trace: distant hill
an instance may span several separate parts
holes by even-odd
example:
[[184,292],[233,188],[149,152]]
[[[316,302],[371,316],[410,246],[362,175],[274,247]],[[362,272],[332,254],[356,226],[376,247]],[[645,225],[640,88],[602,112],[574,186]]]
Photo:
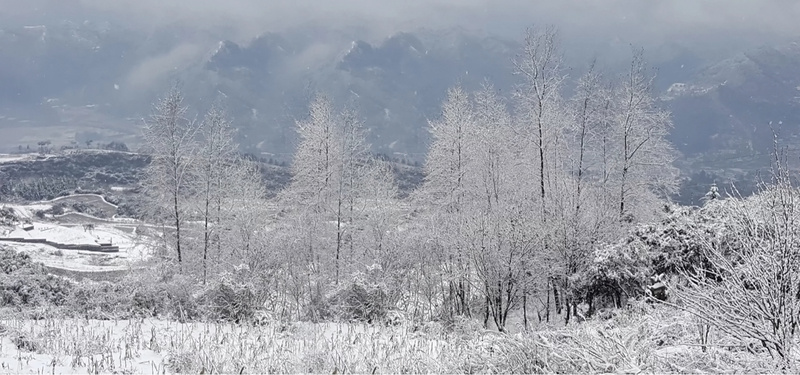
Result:
[[793,44],[777,47],[766,47],[746,52],[703,69],[690,82],[674,84],[663,96],[666,105],[672,111],[675,127],[671,137],[674,143],[687,155],[712,154],[730,157],[760,156],[773,150],[773,130],[779,133],[786,144],[796,139],[800,125],[800,46]]
[[[51,25],[0,28],[0,127],[4,132],[0,152],[51,140],[54,146],[73,143],[123,141],[135,147],[140,125],[149,114],[151,103],[176,80],[180,81],[191,107],[200,113],[217,99],[225,102],[240,132],[239,139],[244,151],[288,162],[295,145],[294,122],[305,115],[307,103],[314,92],[326,92],[341,105],[351,105],[362,111],[374,152],[405,160],[422,161],[428,142],[427,121],[436,117],[447,88],[459,83],[472,90],[487,80],[506,95],[514,89],[511,61],[520,46],[516,42],[460,29],[405,31],[379,41],[358,40],[352,33],[318,28],[264,34],[247,42],[210,41],[212,37],[176,27],[167,28],[148,34],[100,22],[63,22]],[[707,169],[730,175],[765,167],[772,148],[772,129],[779,131],[786,145],[796,138],[800,121],[800,46],[792,44],[755,49],[721,61],[698,61],[697,56],[674,45],[664,49],[675,56],[658,66],[661,103],[672,111],[675,127],[670,138],[685,156],[680,166],[689,173]],[[579,68],[566,73],[580,75]]]

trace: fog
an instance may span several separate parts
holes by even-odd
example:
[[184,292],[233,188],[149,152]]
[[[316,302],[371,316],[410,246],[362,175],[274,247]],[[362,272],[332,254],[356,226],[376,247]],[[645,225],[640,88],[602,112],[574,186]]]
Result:
[[786,0],[764,1],[730,0],[683,0],[661,1],[616,0],[594,1],[572,0],[410,0],[399,2],[368,0],[313,1],[307,0],[41,0],[0,0],[0,25],[18,26],[90,21],[108,23],[154,37],[149,39],[145,55],[119,84],[134,91],[143,90],[209,54],[221,40],[231,40],[244,45],[265,32],[280,32],[304,39],[303,48],[290,66],[295,70],[307,70],[340,54],[354,38],[376,43],[397,32],[458,27],[476,33],[520,41],[526,27],[553,24],[559,31],[568,65],[581,69],[590,59],[597,58],[607,66],[621,66],[630,59],[631,46],[645,47],[649,62],[657,65],[670,62],[679,67],[683,58],[715,63],[743,51],[763,45],[781,45],[800,35],[800,2]]
[[633,44],[653,48],[666,44],[676,44],[703,50],[709,47],[747,46],[786,40],[800,34],[800,23],[795,22],[800,13],[800,3],[789,0],[764,1],[724,0],[697,1],[693,0],[658,1],[614,0],[601,1],[557,0],[530,1],[526,0],[411,0],[400,2],[368,0],[313,1],[307,0],[135,0],[114,1],[102,0],[0,0],[0,15],[6,23],[42,23],[68,18],[104,19],[142,30],[154,30],[167,26],[178,25],[207,33],[211,37],[226,38],[242,42],[262,33],[312,25],[335,29],[357,30],[363,40],[377,40],[396,32],[421,28],[447,28],[457,26],[507,37],[519,38],[525,27],[536,24],[552,24],[559,27],[566,44],[610,46]]

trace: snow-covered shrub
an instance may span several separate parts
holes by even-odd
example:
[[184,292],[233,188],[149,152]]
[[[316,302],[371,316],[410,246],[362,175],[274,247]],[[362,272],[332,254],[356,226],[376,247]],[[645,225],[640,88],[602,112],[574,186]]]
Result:
[[608,304],[618,307],[623,304],[623,298],[639,297],[645,294],[656,279],[666,280],[690,270],[711,268],[703,247],[708,243],[717,242],[731,231],[725,225],[727,218],[726,209],[727,201],[715,200],[708,202],[702,209],[670,205],[665,206],[663,219],[655,223],[643,224],[636,227],[624,238],[617,242],[600,246],[594,252],[591,262],[584,272],[576,275],[573,281],[590,301],[598,297],[610,300]]
[[18,272],[13,274],[0,274],[0,305],[21,307],[44,306],[49,304],[59,306],[64,304],[73,286],[70,282],[55,276],[40,273],[30,272]]
[[19,218],[17,217],[15,212],[13,208],[9,207],[0,207],[0,226],[11,226],[16,224],[19,222]]
[[106,211],[93,205],[88,204],[81,202],[77,202],[72,204],[71,209],[78,213],[82,213],[101,218],[106,218],[107,216]]
[[25,253],[17,252],[11,249],[1,246],[0,247],[0,273],[9,274],[24,268],[41,268],[38,264],[33,262],[29,254]]
[[309,302],[304,308],[303,316],[302,319],[313,322],[327,321],[333,318],[333,311],[329,299],[325,297],[319,285],[313,289],[309,296]]
[[711,266],[699,272],[684,272],[685,282],[674,284],[674,291],[685,309],[717,329],[728,334],[742,342],[757,341],[775,358],[783,362],[782,366],[787,370],[797,367],[795,333],[800,326],[800,237],[800,191],[792,186],[791,180],[786,172],[780,170],[776,177],[777,184],[748,199],[730,199],[723,208],[726,218],[723,231],[715,238],[705,243],[703,250]]
[[52,206],[49,210],[45,211],[45,213],[53,215],[61,215],[65,213],[65,210],[67,206],[63,203],[59,203]]
[[131,296],[128,288],[124,285],[105,281],[99,282],[84,281],[77,284],[69,297],[69,301],[67,305],[69,312],[75,316],[82,317],[89,319],[123,319],[132,317],[131,302]]
[[7,306],[26,307],[50,305],[60,306],[64,304],[73,287],[72,283],[62,278],[47,274],[44,268],[41,264],[33,262],[29,255],[24,253],[18,253],[10,249],[0,248],[0,306]]
[[395,309],[399,295],[385,279],[386,277],[382,269],[378,264],[365,269],[367,270],[353,273],[347,283],[342,284],[328,300],[335,316],[340,319],[348,321],[362,321],[372,323],[384,322],[389,311]]
[[642,295],[652,273],[651,264],[650,249],[636,237],[630,237],[622,241],[598,248],[595,252],[591,263],[584,273],[575,280],[576,284],[581,286],[591,307],[594,307],[593,303],[596,298],[612,299],[608,304],[622,308],[623,298],[634,298]]
[[208,319],[225,321],[242,322],[247,322],[252,321],[256,312],[260,307],[252,287],[249,285],[236,282],[227,275],[222,275],[219,280],[211,283],[204,291],[200,299],[206,310]]

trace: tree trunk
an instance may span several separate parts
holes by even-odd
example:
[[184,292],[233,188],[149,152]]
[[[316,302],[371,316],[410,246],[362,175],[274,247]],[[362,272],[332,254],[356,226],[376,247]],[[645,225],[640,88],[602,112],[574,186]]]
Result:
[[562,310],[560,295],[559,294],[557,282],[552,282],[553,286],[552,291],[553,291],[554,301],[556,312],[556,314],[560,315]]
[[483,322],[484,328],[484,329],[488,329],[488,323],[490,311],[490,298],[487,296],[485,300],[484,320]]
[[549,289],[549,284],[546,290],[546,310],[545,314],[546,318],[546,322],[550,323],[550,311],[551,307],[550,302],[550,294],[548,290],[547,289]]
[[340,191],[340,196],[337,203],[337,238],[335,258],[335,285],[339,285],[340,265],[340,256],[342,241],[342,235],[341,224],[342,216],[341,211],[342,207],[341,190]]
[[207,196],[205,203],[204,228],[204,237],[203,260],[203,284],[205,285],[207,281],[207,257],[210,237],[209,232],[209,200]]
[[176,247],[178,263],[180,264],[182,262],[181,243],[180,220],[180,212],[179,208],[178,195],[177,191],[173,194],[174,202],[174,208],[176,231]]
[[523,305],[523,315],[524,331],[528,331],[529,324],[528,324],[527,303],[527,287],[525,287],[523,291],[523,297],[522,295]]
[[568,325],[571,317],[571,302],[569,297],[567,297],[566,300],[565,304],[566,308],[565,321],[565,325]]

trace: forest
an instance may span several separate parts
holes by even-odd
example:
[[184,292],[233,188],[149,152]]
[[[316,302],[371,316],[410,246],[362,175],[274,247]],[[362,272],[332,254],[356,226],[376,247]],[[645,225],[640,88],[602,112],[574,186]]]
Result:
[[[235,126],[220,101],[199,120],[193,120],[178,86],[157,101],[145,126],[143,151],[152,158],[141,183],[145,203],[141,220],[153,224],[144,231],[152,240],[153,258],[118,282],[62,280],[46,273],[24,256],[3,252],[2,301],[16,316],[0,328],[20,332],[15,346],[41,352],[88,340],[77,332],[91,325],[106,345],[170,353],[168,363],[152,372],[540,372],[754,372],[791,371],[797,367],[796,327],[800,320],[800,196],[776,135],[771,177],[754,196],[741,197],[733,186],[712,186],[700,207],[679,206],[668,199],[678,187],[677,151],[666,139],[672,126],[670,113],[660,108],[653,92],[654,71],[648,67],[643,49],[634,49],[626,72],[608,76],[592,62],[580,77],[569,76],[554,28],[529,29],[514,62],[517,84],[515,92],[501,95],[488,81],[476,92],[455,85],[448,92],[439,117],[429,121],[431,143],[424,164],[424,182],[405,197],[399,193],[391,162],[374,156],[366,139],[368,128],[353,106],[340,106],[321,92],[308,104],[308,116],[296,123],[298,142],[291,166],[291,182],[273,198],[266,193],[258,165],[238,152]],[[84,363],[75,351],[57,349],[89,370],[107,372],[117,363],[110,351]],[[184,327],[159,338],[156,332],[171,321]],[[111,321],[133,322],[119,339]],[[73,328],[57,329],[60,319],[72,319]]]

